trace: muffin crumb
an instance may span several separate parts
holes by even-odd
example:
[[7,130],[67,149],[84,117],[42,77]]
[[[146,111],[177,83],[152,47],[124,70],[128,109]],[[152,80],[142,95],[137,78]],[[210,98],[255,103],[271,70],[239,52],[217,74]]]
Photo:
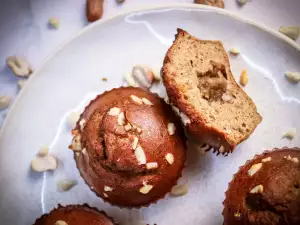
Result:
[[250,193],[254,194],[257,193],[263,193],[263,185],[258,185],[256,186],[252,189],[251,189]]
[[165,157],[165,158],[169,164],[173,164],[174,161],[174,157],[172,153],[167,153]]
[[248,171],[248,175],[251,176],[252,176],[261,169],[262,165],[262,163],[258,163],[253,165],[252,166]]

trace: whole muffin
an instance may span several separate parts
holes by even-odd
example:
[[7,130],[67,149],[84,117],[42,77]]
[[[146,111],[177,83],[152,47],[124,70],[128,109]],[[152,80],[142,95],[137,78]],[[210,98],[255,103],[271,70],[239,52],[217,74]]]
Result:
[[70,147],[74,152],[77,166],[82,176],[91,189],[106,201],[114,205],[129,207],[135,207],[146,206],[165,196],[177,182],[181,174],[186,157],[186,150],[184,133],[180,125],[180,121],[169,106],[157,95],[139,88],[127,87],[121,87],[102,94],[96,97],[86,108],[73,131],[73,141]]
[[85,204],[86,205],[69,205],[64,207],[60,205],[49,213],[44,215],[40,218],[36,220],[36,222],[32,225],[97,225],[116,225],[111,218],[107,216],[105,212],[99,211],[95,208],[92,208]]
[[300,148],[284,148],[282,149],[275,149],[257,156],[240,168],[238,173],[234,176],[233,181],[229,184],[229,188],[226,193],[226,198],[224,202],[224,209],[223,213],[224,219],[224,225],[300,225]]

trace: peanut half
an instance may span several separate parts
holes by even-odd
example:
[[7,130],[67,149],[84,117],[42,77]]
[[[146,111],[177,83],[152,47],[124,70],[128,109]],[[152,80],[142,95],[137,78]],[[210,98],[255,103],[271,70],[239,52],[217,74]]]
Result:
[[61,180],[57,181],[57,188],[60,192],[64,192],[68,191],[74,187],[76,184],[77,186],[77,182],[76,180],[66,179],[65,180]]
[[11,101],[11,97],[7,96],[0,96],[0,110],[3,109],[8,108],[8,107],[10,104],[12,100]]
[[290,26],[281,26],[279,30],[279,32],[280,32],[290,38],[295,41],[298,39],[300,32],[300,27]]
[[240,83],[242,86],[246,86],[248,83],[248,75],[246,70],[242,70],[240,77]]
[[32,69],[29,63],[26,58],[15,56],[11,56],[6,59],[6,62],[8,66],[16,76],[24,77],[28,77],[32,72]]
[[46,171],[53,170],[57,169],[58,163],[56,158],[50,155],[47,155],[43,157],[37,156],[31,161],[31,166],[32,170],[36,171],[37,172],[42,172]]
[[171,193],[172,195],[176,196],[180,196],[184,195],[188,193],[188,184],[180,184],[182,185],[177,185],[172,188]]
[[285,76],[290,82],[294,83],[298,83],[300,80],[300,72],[287,72],[286,71]]

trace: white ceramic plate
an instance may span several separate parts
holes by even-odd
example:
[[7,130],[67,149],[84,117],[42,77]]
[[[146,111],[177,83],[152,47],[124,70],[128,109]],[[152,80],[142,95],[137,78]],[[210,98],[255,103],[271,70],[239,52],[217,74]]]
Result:
[[[29,83],[24,89],[11,110],[1,132],[0,143],[0,212],[1,224],[10,225],[30,225],[43,213],[47,212],[58,204],[73,204],[86,203],[104,210],[123,224],[134,225],[143,221],[150,224],[168,225],[173,224],[188,225],[203,224],[218,225],[222,223],[222,203],[227,185],[240,165],[265,149],[276,147],[300,145],[300,136],[291,141],[282,138],[282,133],[291,128],[300,128],[299,114],[300,110],[300,86],[289,83],[284,76],[285,71],[300,71],[300,52],[298,47],[286,37],[234,16],[227,11],[194,5],[179,5],[134,12],[121,15],[89,26],[51,57],[42,68],[35,73]],[[136,64],[146,64],[157,69],[161,67],[165,52],[171,44],[178,27],[182,28],[202,39],[221,39],[226,48],[237,47],[242,51],[238,57],[230,57],[232,70],[237,80],[242,69],[247,69],[249,76],[249,83],[244,89],[252,97],[263,117],[263,121],[248,140],[241,144],[232,155],[226,158],[209,153],[202,157],[195,152],[189,150],[189,156],[183,179],[189,183],[189,193],[182,197],[169,197],[152,206],[138,210],[120,209],[105,203],[91,192],[79,175],[74,163],[72,153],[67,149],[71,139],[70,130],[66,125],[66,119],[69,112],[75,110],[81,110],[96,94],[124,84],[123,76]],[[53,173],[36,174],[30,171],[30,162],[42,144],[49,144],[52,153],[60,160],[59,168]],[[56,180],[69,178],[78,180],[79,184],[69,192],[61,193],[56,190]],[[163,87],[158,86],[153,89],[164,95]],[[102,77],[108,77],[108,82],[101,81]]]

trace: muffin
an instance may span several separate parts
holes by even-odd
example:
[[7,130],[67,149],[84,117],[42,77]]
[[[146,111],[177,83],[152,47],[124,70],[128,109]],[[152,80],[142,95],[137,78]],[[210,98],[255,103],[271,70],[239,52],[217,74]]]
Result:
[[192,136],[201,144],[206,144],[208,149],[213,148],[215,152],[221,153],[226,156],[234,150],[236,146],[245,140],[251,135],[262,120],[261,116],[258,112],[254,102],[236,82],[230,68],[230,63],[225,49],[221,41],[205,40],[198,39],[182,29],[178,29],[174,42],[166,54],[161,72],[163,81],[170,102],[181,116],[184,122],[187,131]]
[[240,168],[238,173],[234,176],[233,181],[229,184],[229,188],[226,193],[226,198],[224,202],[224,209],[223,213],[224,219],[224,225],[300,225],[300,148],[284,148],[266,152],[257,156]]
[[69,205],[64,207],[60,205],[55,209],[48,214],[43,215],[41,218],[37,219],[34,225],[89,225],[97,225],[95,224],[104,225],[116,225],[111,218],[107,216],[105,212],[99,211],[95,208],[92,208],[85,204],[86,205]]
[[126,207],[135,207],[146,206],[165,196],[177,182],[181,174],[186,157],[186,150],[184,133],[180,125],[180,121],[169,106],[157,95],[139,88],[127,87],[121,87],[99,95],[86,107],[73,131],[74,137],[70,148],[74,150],[76,163],[81,175],[91,189],[106,201],[114,205]]

